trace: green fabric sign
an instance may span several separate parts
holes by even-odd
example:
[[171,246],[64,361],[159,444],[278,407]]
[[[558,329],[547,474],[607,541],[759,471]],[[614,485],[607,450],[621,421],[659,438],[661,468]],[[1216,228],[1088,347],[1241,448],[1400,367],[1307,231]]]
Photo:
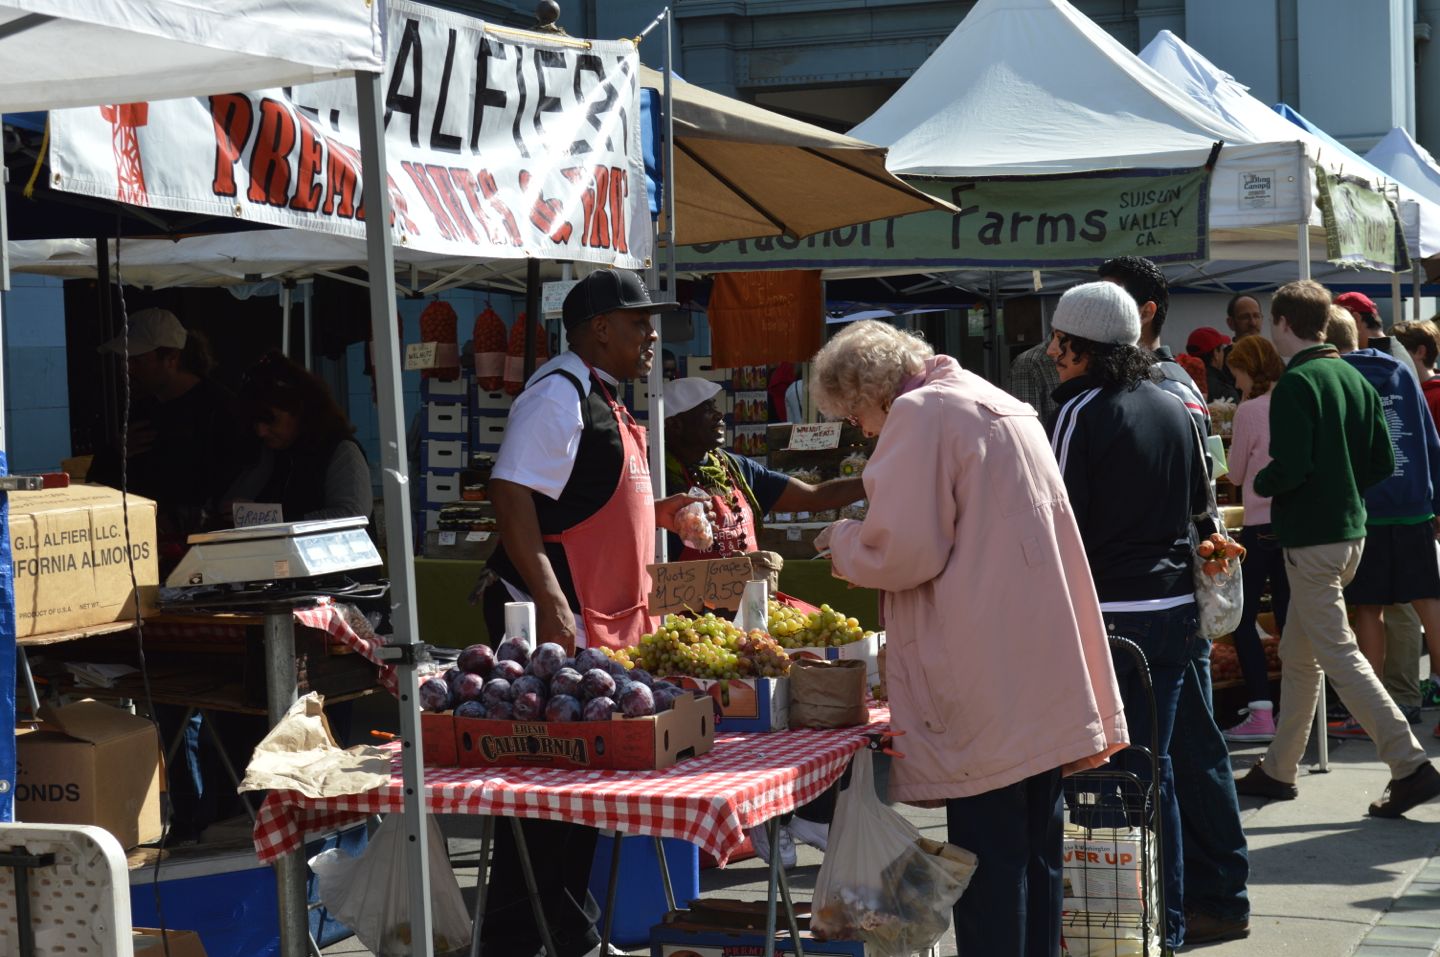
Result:
[[802,239],[781,237],[682,247],[677,250],[679,269],[694,272],[766,269],[866,267],[908,265],[918,268],[1010,268],[1089,267],[1119,255],[1140,255],[1159,262],[1203,261],[1208,258],[1209,171],[1202,167],[1182,170],[1150,169],[1108,170],[1082,174],[942,180],[912,180],[913,184],[960,207],[961,213],[920,213],[838,229]]
[[1327,241],[1327,260],[1333,263],[1391,272],[1407,272],[1410,268],[1410,260],[1395,204],[1385,194],[1376,191],[1365,179],[1345,175],[1333,176],[1317,166],[1316,171],[1318,199]]

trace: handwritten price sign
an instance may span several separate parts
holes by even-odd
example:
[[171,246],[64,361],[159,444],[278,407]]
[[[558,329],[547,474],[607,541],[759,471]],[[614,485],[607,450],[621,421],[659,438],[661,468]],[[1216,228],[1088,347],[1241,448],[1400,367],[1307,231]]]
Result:
[[738,556],[730,558],[657,564],[648,566],[652,579],[652,588],[649,598],[649,611],[655,616],[686,611],[701,612],[708,609],[738,609],[746,584],[754,575],[748,557]]
[[828,423],[798,424],[792,428],[788,450],[825,450],[837,448],[840,440],[842,423],[838,422]]

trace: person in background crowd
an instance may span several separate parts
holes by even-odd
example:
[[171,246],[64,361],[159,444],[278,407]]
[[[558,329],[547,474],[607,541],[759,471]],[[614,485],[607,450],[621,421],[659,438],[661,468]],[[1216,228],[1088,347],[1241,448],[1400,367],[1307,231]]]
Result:
[[1283,631],[1290,594],[1281,550],[1271,525],[1271,499],[1254,492],[1254,477],[1269,461],[1269,424],[1270,392],[1286,367],[1269,339],[1252,334],[1235,343],[1228,356],[1229,368],[1243,397],[1235,413],[1228,465],[1230,481],[1243,488],[1244,524],[1239,541],[1247,552],[1242,566],[1243,586],[1243,613],[1233,637],[1248,699],[1245,720],[1224,732],[1227,740],[1239,742],[1270,742],[1275,735],[1274,706],[1269,689],[1268,668],[1256,619],[1267,582],[1277,630]]
[[[1345,589],[1346,602],[1353,612],[1358,646],[1377,674],[1383,674],[1389,654],[1386,623],[1393,614],[1416,613],[1435,647],[1440,648],[1440,568],[1435,559],[1435,516],[1440,510],[1440,438],[1415,378],[1393,357],[1375,349],[1356,350],[1355,322],[1347,311],[1332,304],[1325,337],[1379,394],[1397,466],[1390,476],[1365,490],[1366,520],[1365,548],[1354,579]],[[1365,737],[1366,731],[1353,716],[1330,726],[1331,736]],[[1404,713],[1419,706],[1418,695],[1395,701]],[[1409,658],[1411,645],[1405,643],[1408,628],[1395,651]],[[1418,670],[1418,651],[1409,666]]]
[[[1385,609],[1386,655],[1383,679],[1385,686],[1412,724],[1420,720],[1419,709],[1440,707],[1440,670],[1432,661],[1431,677],[1419,682],[1419,660],[1425,645],[1420,629],[1420,619],[1411,606],[1400,606],[1405,615],[1397,615],[1395,607]],[[1440,330],[1433,319],[1395,323],[1392,337],[1409,355],[1433,420],[1440,426],[1440,378],[1436,374],[1437,355],[1440,351]]]
[[1202,327],[1192,332],[1187,340],[1186,352],[1200,359],[1205,364],[1206,384],[1204,391],[1210,401],[1223,400],[1238,402],[1240,397],[1226,365],[1226,356],[1231,339],[1212,327]]
[[[1184,742],[1175,741],[1183,686],[1193,678],[1194,644],[1200,641],[1192,578],[1191,522],[1209,511],[1208,477],[1199,435],[1185,408],[1151,379],[1152,355],[1136,346],[1141,320],[1131,298],[1113,284],[1101,282],[1075,286],[1062,297],[1054,313],[1051,352],[1063,381],[1054,398],[1062,404],[1050,437],[1080,529],[1108,632],[1134,641],[1144,653],[1150,674],[1157,742],[1140,741],[1158,754],[1166,947],[1248,934],[1247,859],[1225,742],[1199,695]],[[1182,841],[1182,810],[1174,767],[1183,759],[1190,772],[1192,797],[1208,803],[1193,806],[1184,842],[1195,828],[1216,834],[1192,850],[1205,858],[1195,879],[1206,886],[1191,897],[1190,849]],[[1115,660],[1129,725],[1133,730],[1151,727],[1150,697],[1132,659],[1122,655]],[[1148,777],[1148,765],[1122,754],[1118,764]],[[1238,852],[1215,853],[1216,839],[1238,842]],[[1135,488],[1152,497],[1144,509],[1133,508]]]
[[1343,590],[1353,580],[1363,552],[1366,514],[1363,491],[1388,476],[1394,469],[1394,456],[1378,394],[1333,346],[1323,342],[1331,294],[1321,284],[1305,279],[1280,288],[1271,302],[1272,340],[1289,367],[1271,392],[1271,463],[1255,475],[1254,490],[1272,497],[1272,524],[1284,551],[1292,598],[1281,641],[1283,706],[1275,737],[1261,762],[1236,783],[1240,793],[1281,801],[1298,797],[1296,779],[1321,688],[1322,674],[1329,678],[1349,710],[1370,733],[1393,776],[1383,797],[1369,806],[1371,816],[1396,817],[1440,794],[1440,776],[1360,651],[1347,619]]
[[[662,378],[666,381],[671,381],[679,377],[679,364],[678,359],[675,353],[668,349],[662,349]],[[552,355],[558,353],[552,348]]]
[[1394,325],[1393,336],[1410,355],[1433,419],[1440,424],[1440,379],[1436,373],[1437,356],[1440,356],[1440,328],[1434,319],[1401,322]]
[[1333,304],[1347,310],[1355,319],[1357,338],[1357,348],[1362,349],[1377,348],[1370,343],[1371,338],[1386,338],[1377,306],[1369,296],[1359,292],[1346,292],[1335,297]]
[[1012,395],[1029,404],[1037,411],[1043,424],[1050,422],[1058,409],[1052,394],[1059,384],[1059,378],[1054,362],[1047,353],[1049,341],[1045,339],[1018,355],[1011,364],[1008,390]]
[[1232,297],[1226,305],[1226,323],[1231,331],[1233,342],[1237,343],[1242,339],[1260,334],[1263,322],[1263,312],[1257,299],[1253,296],[1242,293]]
[[1176,361],[1190,376],[1196,388],[1207,402],[1209,401],[1207,369],[1204,361],[1198,357],[1187,353],[1175,356]]
[[800,379],[799,371],[795,363],[787,361],[779,363],[771,373],[767,387],[771,422],[795,422],[800,420],[791,418],[787,409],[786,396],[790,386]]
[[[880,440],[863,476],[870,508],[864,520],[842,520],[821,532],[816,548],[830,548],[835,574],[858,586],[883,590],[887,611],[887,682],[895,727],[905,730],[905,758],[891,767],[889,800],[946,804],[949,840],[978,854],[978,870],[954,909],[955,940],[962,955],[1059,955],[1063,893],[1062,774],[1099,765],[1128,742],[1125,719],[1081,538],[1067,502],[1065,487],[1033,409],[933,351],[919,337],[873,320],[853,323],[820,350],[813,363],[812,390],[822,412],[846,418]],[[1045,704],[1039,709],[1016,707],[1017,687]]]
[[[129,425],[126,478],[129,491],[157,501],[157,532],[162,580],[184,555],[188,535],[212,526],[219,512],[221,498],[244,466],[255,444],[234,416],[234,396],[211,377],[214,363],[202,333],[186,330],[172,311],[152,307],[131,315],[128,349],[122,336],[101,345],[100,354],[124,356],[135,401]],[[119,489],[121,482],[121,449],[111,448],[97,454],[87,480]]]
[[1204,437],[1210,435],[1210,419],[1207,401],[1189,374],[1177,361],[1170,349],[1162,344],[1161,335],[1168,312],[1169,297],[1167,280],[1157,264],[1141,257],[1125,256],[1105,261],[1096,272],[1101,280],[1121,285],[1132,298],[1140,314],[1139,348],[1150,353],[1155,359],[1152,374],[1158,376],[1157,383],[1160,388],[1174,395],[1183,402]]
[[373,512],[374,494],[369,467],[349,421],[322,380],[276,351],[265,355],[244,377],[239,397],[242,417],[263,444],[258,460],[235,480],[225,496],[225,503],[273,503],[281,505],[284,522],[360,516],[368,519]]
[[[1248,934],[1248,861],[1245,838],[1239,822],[1228,752],[1214,719],[1210,675],[1211,641],[1197,635],[1186,646],[1190,657],[1175,713],[1170,755],[1184,833],[1186,902],[1195,904],[1186,937],[1193,942],[1224,939]],[[1139,348],[1152,354],[1156,361],[1150,372],[1158,386],[1183,402],[1203,440],[1211,434],[1208,401],[1160,339],[1169,304],[1168,286],[1162,270],[1148,259],[1127,256],[1107,261],[1098,268],[1099,278],[1120,285],[1128,292],[1140,312]],[[1208,472],[1212,464],[1208,451],[1202,456]]]

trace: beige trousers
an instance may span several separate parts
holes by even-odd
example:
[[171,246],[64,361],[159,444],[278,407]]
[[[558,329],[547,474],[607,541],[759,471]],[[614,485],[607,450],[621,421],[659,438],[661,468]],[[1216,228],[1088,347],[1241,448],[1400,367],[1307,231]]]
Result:
[[1327,676],[1345,705],[1377,745],[1380,758],[1390,767],[1393,780],[1408,776],[1428,759],[1404,718],[1361,653],[1347,618],[1342,589],[1352,580],[1363,552],[1364,539],[1347,542],[1283,549],[1291,594],[1287,618],[1278,650],[1282,663],[1280,710],[1276,736],[1262,761],[1266,775],[1285,783],[1294,783],[1310,735],[1323,678]]
[[1386,653],[1383,678],[1384,687],[1401,708],[1421,706],[1419,663],[1425,649],[1420,618],[1409,603],[1401,605],[1388,605],[1383,611],[1386,634]]

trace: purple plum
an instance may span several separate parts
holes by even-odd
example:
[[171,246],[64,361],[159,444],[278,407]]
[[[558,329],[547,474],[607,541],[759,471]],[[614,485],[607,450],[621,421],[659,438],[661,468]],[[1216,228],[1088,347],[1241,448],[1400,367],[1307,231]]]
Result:
[[516,720],[531,721],[540,719],[544,712],[544,700],[534,692],[529,692],[517,695],[513,703],[513,712]]
[[501,678],[496,678],[484,683],[480,699],[489,707],[499,703],[509,701],[512,696],[512,685],[508,680]]
[[467,672],[458,677],[452,690],[453,697],[456,703],[480,699],[485,682],[478,676]]
[[655,702],[650,688],[635,681],[619,699],[620,708],[627,717],[643,717],[655,714]]
[[484,717],[493,720],[513,720],[515,717],[512,704],[507,701],[501,701],[487,707],[485,711]]
[[636,683],[632,681],[627,677],[617,677],[615,680],[615,690],[610,696],[619,703],[624,696]]
[[652,688],[655,683],[655,679],[649,672],[642,668],[637,667],[630,670],[627,675],[631,680]]
[[655,713],[659,714],[672,709],[674,701],[683,694],[682,690],[672,687],[657,689],[652,692]]
[[524,666],[514,661],[499,661],[491,670],[488,675],[489,679],[502,678],[512,682],[524,675]]
[[629,670],[619,661],[612,659],[607,659],[604,668],[611,676],[618,679],[627,675]]
[[449,687],[443,678],[431,677],[424,680],[419,687],[419,699],[421,707],[424,711],[441,712],[449,710],[451,693]]
[[585,703],[582,714],[582,719],[586,721],[608,721],[615,710],[615,703],[609,696],[600,696],[590,699]]
[[487,676],[495,663],[496,657],[494,652],[489,645],[476,643],[469,646],[462,651],[457,662],[458,669],[481,676]]
[[601,697],[609,698],[615,691],[615,679],[607,672],[597,667],[584,673],[581,684],[581,693],[586,700]]
[[581,720],[582,711],[580,701],[571,695],[563,694],[558,694],[551,697],[547,702],[545,708],[545,718],[549,721],[577,721]]
[[455,716],[463,718],[484,718],[489,716],[487,706],[480,701],[466,701],[455,709]]
[[677,691],[681,689],[678,684],[662,679],[653,682],[651,686],[652,691],[664,690]]
[[542,702],[549,697],[548,686],[544,680],[534,675],[525,675],[512,682],[512,699],[517,701],[524,694],[535,694]]
[[550,679],[550,691],[552,696],[566,695],[571,696],[579,696],[582,676],[579,672],[569,668],[563,668]]
[[574,667],[581,675],[594,668],[604,668],[605,663],[610,660],[603,653],[596,649],[586,648],[576,654]]
[[540,645],[536,648],[530,659],[528,669],[534,675],[542,679],[549,680],[564,667],[565,653],[563,646],[553,642],[548,642]]
[[458,676],[463,673],[458,667],[450,667],[445,671],[441,677],[452,689]]
[[572,670],[576,670],[576,659],[572,656],[565,659],[562,665],[562,668],[568,668]]
[[498,661],[515,661],[523,668],[528,661],[531,654],[531,644],[525,639],[519,636],[507,638],[502,641],[495,652],[495,656]]

